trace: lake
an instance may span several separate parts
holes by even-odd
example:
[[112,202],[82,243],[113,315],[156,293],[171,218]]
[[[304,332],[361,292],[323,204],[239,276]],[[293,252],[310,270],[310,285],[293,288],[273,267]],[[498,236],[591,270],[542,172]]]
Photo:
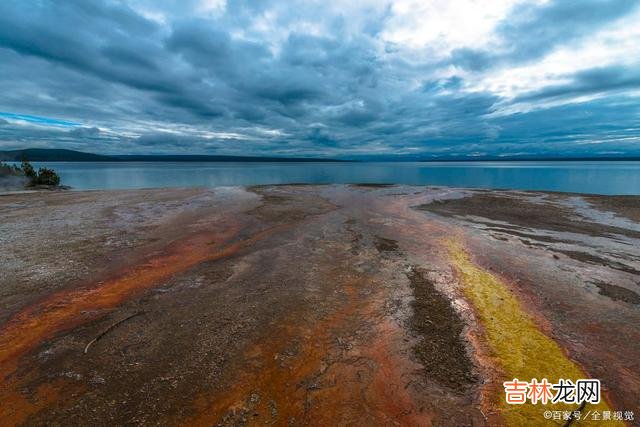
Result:
[[63,184],[78,190],[97,189],[125,189],[171,187],[216,186],[299,183],[325,184],[338,183],[381,183],[507,189],[542,190],[600,194],[640,194],[640,161],[528,161],[506,162],[414,162],[354,163],[290,163],[268,162],[33,162],[36,167],[45,166],[53,168],[60,174]]

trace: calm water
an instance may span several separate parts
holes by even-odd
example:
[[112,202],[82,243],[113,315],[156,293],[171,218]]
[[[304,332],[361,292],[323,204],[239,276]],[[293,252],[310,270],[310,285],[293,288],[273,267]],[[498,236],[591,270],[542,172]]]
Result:
[[640,194],[640,161],[592,162],[577,161],[573,162],[505,162],[407,163],[292,163],[198,162],[189,163],[169,162],[35,162],[34,167],[45,166],[54,168],[61,175],[62,183],[79,190],[88,189],[123,189],[165,187],[219,186],[296,183],[385,183],[486,188],[545,190],[586,193],[609,194]]

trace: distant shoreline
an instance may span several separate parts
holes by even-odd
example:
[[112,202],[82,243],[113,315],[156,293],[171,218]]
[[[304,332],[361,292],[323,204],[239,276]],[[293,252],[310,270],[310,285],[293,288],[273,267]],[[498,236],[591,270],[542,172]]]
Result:
[[[121,159],[105,160],[30,160],[35,163],[76,163],[80,162],[85,163],[107,163],[111,162],[120,163],[207,163],[226,162],[230,163],[237,162],[262,163],[365,163],[369,163],[373,164],[378,163],[471,163],[494,162],[599,162],[639,162],[640,158],[570,158],[566,159],[562,158],[542,159],[461,159],[457,160],[453,159],[415,160],[326,160],[285,158],[283,159],[256,158],[249,160],[238,159],[194,160],[183,160],[179,159],[165,160],[150,159],[140,160],[125,160]],[[7,162],[18,162],[18,160],[1,160]]]
[[323,158],[270,157],[242,156],[210,155],[103,155],[63,149],[26,149],[20,150],[0,151],[0,161],[11,162],[18,162],[24,159],[33,162],[215,162],[330,162],[351,162],[347,160]]
[[0,161],[11,162],[18,162],[24,159],[34,162],[187,162],[252,162],[297,163],[406,163],[410,162],[427,163],[484,162],[531,162],[608,161],[640,161],[640,156],[626,157],[615,156],[601,157],[494,157],[428,158],[385,157],[380,158],[344,159],[304,157],[303,158],[287,157],[228,156],[224,155],[105,155],[62,149],[25,149],[0,151]]

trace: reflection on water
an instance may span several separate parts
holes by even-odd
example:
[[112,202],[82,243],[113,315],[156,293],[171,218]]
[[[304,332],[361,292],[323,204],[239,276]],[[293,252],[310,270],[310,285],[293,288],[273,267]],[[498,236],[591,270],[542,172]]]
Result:
[[594,162],[555,162],[515,162],[359,163],[192,162],[34,162],[35,166],[53,167],[61,175],[63,184],[71,186],[75,189],[122,189],[164,187],[220,186],[296,183],[385,183],[423,185],[438,185],[462,187],[503,188],[605,194],[640,194],[640,161]]

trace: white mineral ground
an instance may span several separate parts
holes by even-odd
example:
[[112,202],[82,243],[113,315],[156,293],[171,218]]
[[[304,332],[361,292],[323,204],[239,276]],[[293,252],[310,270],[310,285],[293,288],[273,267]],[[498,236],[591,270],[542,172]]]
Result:
[[640,412],[640,198],[396,186],[290,186],[239,188],[37,192],[0,195],[0,425],[246,424],[311,425],[474,425],[503,423],[499,408],[491,408],[501,384],[501,371],[487,347],[471,301],[466,300],[445,242],[458,240],[477,266],[500,277],[538,327],[591,377],[601,379],[610,408]]

